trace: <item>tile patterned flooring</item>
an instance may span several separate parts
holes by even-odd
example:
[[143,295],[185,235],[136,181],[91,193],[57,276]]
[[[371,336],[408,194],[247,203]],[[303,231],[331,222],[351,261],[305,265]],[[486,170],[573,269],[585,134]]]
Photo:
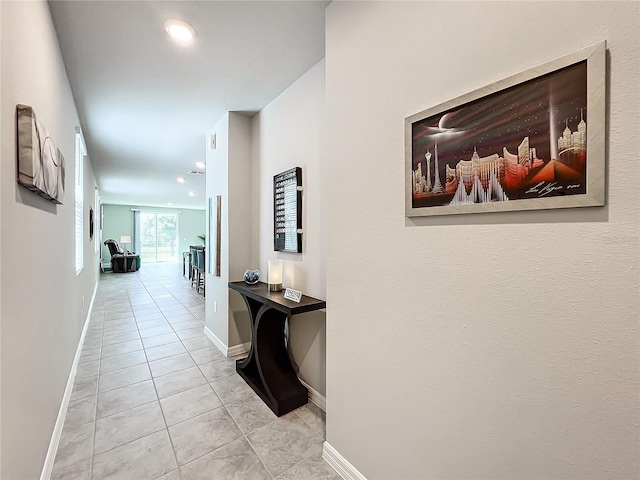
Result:
[[52,474],[54,480],[144,479],[181,480],[201,479],[278,480],[320,479],[337,480],[341,478],[321,457],[325,431],[325,415],[316,405],[309,404],[278,419],[235,372],[235,360],[227,358],[203,335],[204,301],[182,276],[180,264],[151,264],[134,273],[101,275]]

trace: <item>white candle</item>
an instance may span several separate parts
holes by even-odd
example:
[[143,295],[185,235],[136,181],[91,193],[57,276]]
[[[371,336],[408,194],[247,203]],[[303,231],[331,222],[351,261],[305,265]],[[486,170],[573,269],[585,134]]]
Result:
[[275,260],[268,260],[268,275],[267,273],[269,289],[271,291],[278,291],[282,290],[282,285],[283,267],[282,260],[277,259]]

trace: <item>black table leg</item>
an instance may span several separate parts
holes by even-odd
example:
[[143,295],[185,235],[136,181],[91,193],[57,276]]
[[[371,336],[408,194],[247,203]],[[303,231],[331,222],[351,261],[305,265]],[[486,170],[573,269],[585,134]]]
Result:
[[236,363],[236,371],[252,388],[277,416],[281,416],[307,403],[308,399],[308,391],[300,382],[289,358],[284,338],[284,328],[288,315],[243,295],[250,314],[252,326],[252,340],[249,355]]

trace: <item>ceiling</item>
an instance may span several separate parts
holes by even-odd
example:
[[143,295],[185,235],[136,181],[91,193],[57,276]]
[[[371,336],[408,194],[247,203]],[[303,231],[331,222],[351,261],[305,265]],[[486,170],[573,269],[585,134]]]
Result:
[[[324,10],[329,1],[49,1],[50,8],[80,118],[89,155],[95,173],[103,203],[205,209],[205,178],[187,173],[196,169],[195,161],[205,162],[206,134],[230,110],[252,115],[258,112],[324,56]],[[171,17],[191,23],[197,33],[196,41],[187,47],[174,43],[164,31],[163,22]],[[179,184],[176,177],[185,177],[186,183]]]

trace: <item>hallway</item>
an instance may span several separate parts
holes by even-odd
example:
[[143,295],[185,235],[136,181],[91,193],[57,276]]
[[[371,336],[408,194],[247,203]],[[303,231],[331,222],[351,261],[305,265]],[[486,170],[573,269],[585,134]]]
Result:
[[51,478],[68,480],[137,479],[189,480],[194,479],[341,479],[321,457],[325,433],[325,414],[315,405],[309,404],[278,419],[235,372],[235,360],[224,357],[203,333],[204,299],[193,290],[181,273],[181,264],[146,264],[136,273],[101,275]]

